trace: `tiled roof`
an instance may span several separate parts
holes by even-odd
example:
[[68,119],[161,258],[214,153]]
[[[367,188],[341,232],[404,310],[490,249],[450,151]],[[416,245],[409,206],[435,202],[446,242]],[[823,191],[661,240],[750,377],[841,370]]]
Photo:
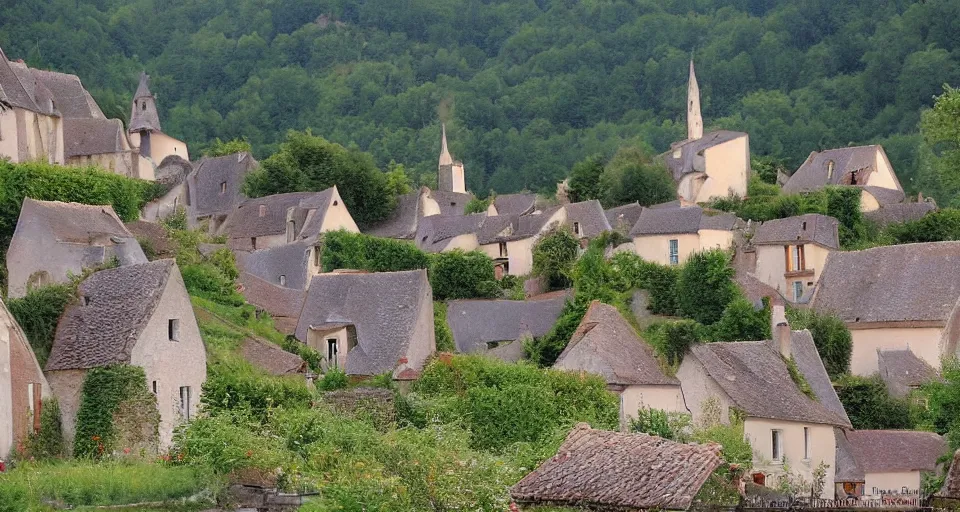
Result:
[[95,238],[106,236],[132,238],[132,234],[127,230],[110,205],[90,205],[52,201],[42,201],[24,198],[17,226],[17,231],[24,230],[24,234],[41,226],[55,237],[58,242],[89,243]]
[[[663,155],[665,162],[675,181],[680,181],[683,176],[692,172],[696,172],[695,161],[705,150],[741,137],[746,137],[747,133],[721,130],[703,134],[703,138],[682,141],[674,145],[668,152]],[[674,158],[674,153],[678,148],[681,153],[679,158]]]
[[761,281],[754,275],[748,272],[741,271],[737,271],[734,279],[747,299],[756,305],[761,302],[763,298],[769,298],[772,305],[784,305],[785,298],[774,288]]
[[695,233],[702,229],[709,230],[733,230],[738,220],[736,216],[729,213],[703,209],[696,206],[673,208],[669,207],[659,208],[647,208],[643,209],[636,223],[630,231],[630,236],[639,236],[659,234],[672,234]]
[[404,239],[413,239],[418,229],[418,222],[422,215],[420,208],[420,200],[425,191],[420,190],[397,197],[397,206],[388,218],[365,230],[366,234],[385,238]]
[[936,242],[879,247],[853,252],[832,252],[827,258],[813,303],[815,310],[833,312],[847,323],[916,321],[946,322],[960,297],[960,274],[956,270],[960,264],[960,242]]
[[555,363],[554,367],[566,370],[577,370],[602,375],[608,384],[633,385],[668,385],[679,386],[679,381],[675,378],[664,374],[651,346],[641,338],[615,307],[594,300],[591,304],[570,341]]
[[946,440],[941,436],[931,432],[886,430],[856,430],[847,432],[847,439],[859,467],[866,473],[887,473],[917,471],[934,471],[936,467],[936,460],[948,451]]
[[37,104],[14,69],[14,63],[9,61],[1,48],[0,50],[0,104],[7,104],[13,107],[17,107],[36,112],[45,112]]
[[241,356],[253,365],[272,375],[278,376],[295,374],[304,372],[307,366],[304,360],[299,356],[286,351],[271,342],[254,338],[245,338],[240,348]]
[[87,118],[65,118],[63,122],[64,152],[66,157],[85,156],[119,152],[124,151],[123,141],[124,135],[122,121],[115,119]]
[[884,205],[901,203],[905,198],[905,193],[901,190],[875,186],[862,186],[860,188],[867,192],[875,198],[880,205]]
[[418,247],[426,252],[441,252],[445,247],[447,241],[458,236],[468,234],[477,234],[487,217],[485,213],[467,215],[449,216],[436,215],[420,219],[415,240]]
[[165,258],[174,256],[174,246],[169,237],[165,228],[160,224],[138,220],[125,224],[125,226],[131,234],[139,240],[146,240],[150,245],[152,250],[157,256]]
[[126,266],[95,272],[79,286],[78,295],[82,298],[80,303],[69,306],[59,321],[52,350],[45,370],[85,369],[117,363],[129,363],[132,351],[143,329],[153,314],[171,274],[176,269],[174,260],[159,260],[154,262]]
[[464,215],[466,204],[474,197],[470,194],[438,190],[431,190],[429,196],[436,201],[440,210],[442,216],[449,216]]
[[863,470],[859,465],[853,453],[853,448],[847,439],[847,431],[836,427],[834,431],[836,446],[836,468],[834,477],[836,482],[865,482],[865,475]]
[[506,194],[495,196],[493,203],[497,211],[497,215],[523,215],[531,213],[535,210],[536,202],[537,198],[536,194]]
[[644,207],[635,202],[629,204],[623,205],[606,210],[605,212],[608,222],[613,229],[624,234],[628,234],[639,218]]
[[[326,212],[326,205],[329,204],[333,188],[318,192],[301,192],[280,194],[246,200],[228,216],[223,228],[225,233],[231,238],[249,238],[282,234],[286,233],[287,213],[289,209],[301,207],[301,203],[311,203],[302,205],[305,211],[308,207],[317,207],[314,219],[322,219]],[[319,233],[306,233],[308,226],[297,225],[298,238],[308,237]],[[320,208],[316,205],[325,205]],[[260,214],[262,208],[263,215]]]
[[493,243],[518,240],[536,236],[549,227],[548,223],[562,207],[554,207],[537,214],[525,215],[495,216],[487,217],[478,234],[478,243],[482,245]]
[[56,103],[56,107],[64,119],[92,118],[105,119],[105,116],[95,101],[82,84],[78,76],[52,71],[30,69],[34,76],[42,82],[52,94]]
[[274,318],[277,329],[286,334],[291,334],[295,332],[297,323],[305,298],[306,292],[301,289],[284,288],[245,272],[241,272],[239,279],[242,286],[241,293],[249,303],[264,310]]
[[309,327],[328,324],[353,325],[356,330],[358,345],[348,352],[346,370],[349,375],[372,376],[395,370],[400,360],[406,357],[411,344],[426,342],[413,337],[422,307],[432,307],[432,294],[425,270],[399,272],[324,274],[313,277],[295,333],[297,338],[306,342]]
[[191,208],[194,215],[200,216],[229,213],[237,205],[243,201],[242,186],[247,174],[257,168],[258,164],[250,153],[243,152],[218,157],[204,158],[195,164],[195,169],[189,178],[191,198]]
[[580,225],[580,237],[593,238],[606,231],[612,231],[611,225],[607,220],[606,216],[602,207],[598,200],[592,200],[564,205],[567,217],[567,225],[572,227],[575,222]]
[[457,300],[448,302],[447,320],[452,332],[457,351],[466,353],[487,351],[487,343],[519,340],[526,335],[536,337],[543,336],[553,327],[563,308],[568,295],[562,294],[549,299],[520,301],[506,300]]
[[906,396],[911,389],[939,378],[936,370],[923,360],[919,358],[909,349],[878,351],[879,374],[886,384],[891,395],[898,397]]
[[[791,176],[782,189],[787,193],[796,193],[817,190],[827,185],[850,184],[850,174],[857,171],[864,170],[875,172],[877,152],[883,150],[880,146],[873,145],[832,149],[819,152],[812,152],[801,166]],[[833,161],[833,174],[829,173],[829,166]],[[897,189],[903,190],[897,182]]]
[[869,212],[863,213],[866,218],[882,226],[897,223],[901,223],[920,219],[927,214],[937,209],[936,203],[924,201],[925,202],[898,203],[894,204],[882,205],[879,209]]
[[278,285],[280,276],[285,276],[285,282],[284,287],[302,290],[306,289],[309,279],[308,272],[309,260],[313,242],[300,241],[270,248],[257,250],[244,254],[238,254],[237,263],[241,270],[256,276],[270,283]]
[[839,223],[835,218],[818,214],[807,214],[791,217],[767,221],[758,226],[751,241],[754,245],[771,244],[783,244],[800,242],[805,243],[815,243],[828,248],[839,249],[838,227]]
[[579,424],[569,434],[555,456],[545,461],[534,471],[526,476],[511,489],[511,498],[521,503],[600,507],[617,510],[686,510],[711,473],[721,464],[719,444],[702,445],[682,444],[645,434],[629,434],[591,429],[585,424]]

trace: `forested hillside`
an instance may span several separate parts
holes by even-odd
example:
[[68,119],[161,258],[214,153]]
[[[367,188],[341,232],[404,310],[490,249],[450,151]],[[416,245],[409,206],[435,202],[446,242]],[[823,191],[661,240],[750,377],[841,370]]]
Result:
[[915,172],[919,114],[946,83],[960,82],[960,2],[953,0],[892,0],[295,0],[20,0],[0,6],[0,45],[11,59],[23,58],[33,66],[77,73],[110,116],[126,118],[139,71],[151,73],[165,131],[186,140],[196,154],[214,139],[248,138],[259,157],[274,152],[288,129],[308,129],[330,140],[369,151],[384,169],[391,160],[404,164],[417,183],[434,181],[441,119],[447,120],[453,154],[466,163],[468,188],[477,191],[549,190],[577,161],[596,153],[611,155],[625,143],[642,143],[659,152],[683,136],[688,59],[695,58],[706,126],[749,131],[754,154],[781,157],[793,169],[811,150],[854,143],[883,142],[907,189]]

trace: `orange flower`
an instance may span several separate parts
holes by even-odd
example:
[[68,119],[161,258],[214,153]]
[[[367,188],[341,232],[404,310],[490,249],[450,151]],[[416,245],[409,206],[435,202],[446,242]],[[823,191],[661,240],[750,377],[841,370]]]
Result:
[[100,441],[101,439],[101,437],[97,435],[95,435],[90,438],[94,441]]
[[245,455],[248,458],[252,457],[253,454],[252,451],[250,451],[248,450]]

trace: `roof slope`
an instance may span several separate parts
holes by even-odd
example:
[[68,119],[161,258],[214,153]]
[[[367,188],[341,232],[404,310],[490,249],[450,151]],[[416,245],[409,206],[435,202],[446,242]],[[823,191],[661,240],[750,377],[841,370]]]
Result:
[[643,209],[637,202],[619,206],[605,210],[605,215],[612,229],[627,234],[636,223],[640,216]]
[[957,450],[954,454],[947,474],[942,487],[936,496],[955,499],[960,499],[960,450]]
[[201,216],[229,212],[243,200],[242,187],[246,175],[259,165],[253,156],[246,152],[216,157],[204,158],[195,164],[195,169],[189,178],[192,198],[192,209],[195,215]]
[[794,243],[798,242],[807,243],[815,243],[828,248],[839,249],[838,229],[839,223],[835,218],[819,214],[807,214],[787,218],[770,220],[757,227],[751,242],[756,245]]
[[63,120],[64,144],[64,152],[66,157],[84,156],[119,152],[124,151],[123,140],[124,135],[122,121],[115,119],[85,118],[68,118]]
[[884,430],[856,430],[847,432],[847,438],[859,467],[866,473],[878,473],[908,471],[932,471],[936,469],[936,460],[948,451],[946,440],[941,436],[931,432]]
[[306,293],[303,289],[284,288],[246,272],[241,272],[239,278],[242,287],[240,291],[244,297],[249,303],[266,311],[274,318],[277,329],[286,334],[295,333],[296,325],[302,309]]
[[284,276],[285,282],[284,287],[305,290],[309,279],[308,272],[309,260],[313,243],[303,241],[299,241],[274,247],[237,254],[237,263],[241,270],[274,284],[279,284],[279,276]]
[[673,234],[696,233],[701,229],[720,230],[733,230],[738,220],[736,216],[730,213],[711,210],[705,210],[696,206],[689,207],[678,207],[644,208],[630,232],[630,236],[639,236],[661,234]]
[[10,106],[24,109],[36,112],[43,112],[27,89],[25,85],[14,69],[14,63],[10,62],[1,48],[0,51],[0,104],[6,104]]
[[30,69],[34,76],[44,84],[51,93],[56,103],[57,109],[65,119],[93,118],[105,119],[105,115],[92,97],[82,84],[78,76],[52,71]]
[[878,352],[879,373],[891,394],[899,397],[906,396],[912,388],[925,384],[938,378],[937,371],[925,361],[919,358],[910,349],[900,350],[882,350]]
[[[816,152],[812,152],[804,162],[791,176],[782,189],[787,193],[796,193],[817,190],[827,185],[850,184],[849,174],[858,171],[868,169],[875,170],[877,152],[883,149],[877,145],[868,145],[833,149]],[[897,181],[897,188],[902,194],[902,188]],[[831,161],[833,165],[833,171],[831,176],[830,169]]]
[[[332,188],[320,192],[299,192],[280,194],[245,200],[236,210],[230,214],[224,224],[223,230],[232,238],[248,238],[283,234],[286,233],[287,214],[289,209],[299,207],[302,201],[308,201],[313,204],[320,204],[324,202],[328,203],[333,190]],[[326,214],[318,210],[315,215]],[[260,214],[262,208],[263,215]]]
[[487,217],[485,213],[467,215],[449,216],[438,215],[425,217],[419,221],[415,241],[418,247],[428,252],[440,252],[446,247],[446,241],[461,235],[474,234],[478,233]]
[[836,482],[864,482],[865,476],[863,470],[859,465],[854,455],[853,448],[847,439],[847,431],[836,427],[834,431],[836,446],[836,469],[834,477]]
[[[743,137],[749,136],[745,133],[725,130],[704,133],[702,138],[692,140],[688,139],[674,144],[670,150],[662,156],[675,181],[680,181],[684,175],[697,171],[695,163],[698,156],[702,156],[704,151],[715,146]],[[674,157],[675,151],[679,149],[681,153],[679,157]]]
[[897,223],[901,223],[920,219],[927,214],[937,209],[936,203],[925,201],[923,202],[899,203],[883,205],[878,209],[873,211],[864,213],[866,218],[882,226]]
[[447,216],[451,216],[464,215],[466,205],[473,197],[471,194],[439,190],[432,190],[429,194],[431,198],[435,200],[440,210],[440,215]]
[[447,320],[452,332],[457,351],[465,353],[485,351],[489,342],[515,341],[527,335],[535,337],[543,336],[552,328],[560,314],[567,299],[567,294],[559,294],[548,299],[519,301],[507,300],[456,300],[448,302]]
[[272,375],[289,375],[304,372],[307,366],[304,360],[299,356],[286,351],[271,342],[255,338],[245,338],[242,343],[240,349],[241,356],[253,365]]
[[960,297],[960,274],[956,270],[960,264],[960,242],[936,242],[879,247],[853,252],[833,252],[828,256],[813,303],[815,310],[833,312],[847,323],[914,321],[946,322]]
[[26,236],[27,231],[42,226],[60,242],[77,243],[90,243],[93,239],[104,236],[111,236],[127,238],[133,237],[116,214],[111,205],[88,205],[77,203],[68,203],[56,201],[42,201],[24,198],[17,226],[17,231],[25,230],[21,235]]
[[567,224],[571,226],[575,223],[580,224],[580,237],[593,238],[606,231],[612,231],[612,228],[606,217],[603,209],[598,200],[591,200],[582,202],[564,205],[567,216]]
[[421,217],[420,205],[421,197],[426,192],[422,190],[408,193],[397,197],[397,205],[393,212],[385,219],[365,231],[366,234],[385,238],[404,239],[413,239],[418,229],[418,222]]
[[534,194],[524,194],[510,194],[498,195],[494,197],[493,204],[496,209],[498,215],[523,215],[531,213],[535,210],[537,196]]
[[569,343],[558,358],[553,367],[568,370],[581,370],[602,375],[608,384],[633,385],[670,385],[679,386],[679,382],[676,378],[665,375],[660,366],[651,346],[641,338],[615,307],[593,300]]
[[681,444],[646,434],[626,434],[592,429],[585,424],[579,424],[569,434],[555,456],[547,460],[534,471],[526,476],[511,489],[511,495],[517,502],[580,506],[601,506],[633,510],[644,509],[686,510],[701,487],[712,472],[720,465],[719,446],[714,444],[704,445]]
[[117,363],[129,363],[132,351],[140,334],[150,319],[160,299],[175,265],[175,261],[171,259],[121,267],[95,272],[79,286],[78,294],[85,300],[69,307],[59,321],[52,350],[45,370],[85,369]]
[[431,300],[432,295],[425,270],[360,274],[321,274],[313,278],[301,313],[296,332],[297,338],[305,342],[309,328],[328,324],[353,325],[356,330],[358,345],[347,354],[346,372],[352,375],[375,375],[394,370],[409,348],[423,302]]

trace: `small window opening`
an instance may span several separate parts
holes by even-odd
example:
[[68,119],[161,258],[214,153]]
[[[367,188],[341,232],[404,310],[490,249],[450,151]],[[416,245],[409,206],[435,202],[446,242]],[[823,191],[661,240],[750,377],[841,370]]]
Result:
[[225,182],[221,182],[220,187],[220,194],[225,194],[226,190],[226,185],[228,184],[224,181]]
[[783,455],[782,450],[782,430],[772,430],[772,458],[774,462],[782,462]]
[[90,302],[90,300],[89,296],[83,296],[82,299],[82,305],[84,306],[88,306]]
[[832,180],[834,172],[835,165],[834,161],[831,160],[827,162],[828,180]]
[[146,101],[143,101],[141,104],[141,110],[144,111],[146,110],[147,106]]
[[168,319],[168,339],[171,341],[179,341],[179,319]]
[[507,243],[505,242],[500,242],[499,245],[499,249],[500,257],[507,257],[508,255]]
[[329,368],[333,369],[338,368],[338,362],[337,358],[338,350],[337,338],[330,338],[326,340],[327,342],[327,357]]
[[574,222],[573,225],[573,229],[575,234],[579,236],[581,235],[580,227],[580,223],[578,222]]
[[181,386],[180,389],[180,408],[182,417],[187,421],[191,420],[190,419],[191,403],[191,388],[188,386]]
[[808,427],[803,427],[804,441],[804,459],[810,459],[810,433]]
[[264,217],[266,213],[267,208],[266,205],[259,205],[259,209],[258,213],[259,217]]
[[252,249],[254,249],[254,251],[257,247],[256,241],[256,237],[251,237],[250,240]]
[[678,250],[678,239],[673,239],[669,241],[669,261],[670,265],[679,265]]
[[496,348],[500,345],[500,341],[489,341],[487,342],[486,343],[488,351]]
[[27,388],[27,396],[29,404],[29,411],[32,415],[35,411],[34,394],[34,383],[28,383]]
[[153,382],[152,380],[152,393],[155,395],[159,394],[158,393],[158,383],[155,379]]
[[285,286],[286,284],[286,279],[285,275],[280,275],[279,278],[279,282],[280,286]]
[[313,250],[313,256],[314,266],[319,267],[321,266],[321,252],[318,248],[314,247]]
[[455,202],[451,202],[450,205],[451,207],[455,207],[456,205],[456,203]]
[[338,206],[339,202],[336,200],[334,200],[332,204],[334,205],[332,206]]
[[804,220],[802,223],[801,229],[805,231],[807,228],[807,224]]

